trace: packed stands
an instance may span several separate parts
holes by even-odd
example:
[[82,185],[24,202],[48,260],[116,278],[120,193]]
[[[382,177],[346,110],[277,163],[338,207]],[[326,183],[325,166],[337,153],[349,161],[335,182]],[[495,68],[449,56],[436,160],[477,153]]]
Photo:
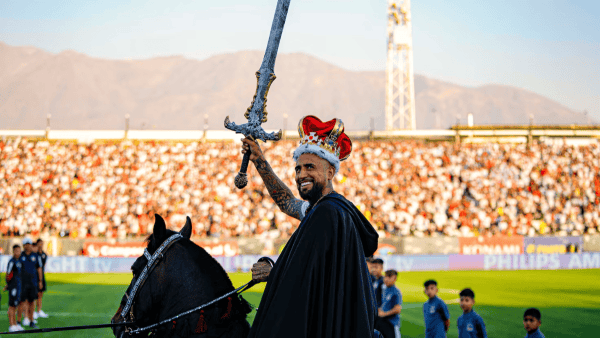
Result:
[[[287,238],[300,223],[280,212],[268,195],[251,164],[249,170],[250,182],[244,190],[235,189],[233,182],[241,161],[240,145],[232,142],[197,142],[135,141],[82,143],[40,141],[15,138],[0,141],[0,233],[5,236],[30,234],[35,237],[45,235],[76,238],[95,237],[121,238],[146,235],[152,231],[154,212],[164,216],[169,226],[176,229],[184,225],[186,214],[192,218],[194,236],[219,238],[238,237]],[[383,236],[469,236],[503,234],[520,234],[525,236],[556,235],[564,236],[597,233],[600,229],[600,149],[596,144],[574,147],[534,143],[529,150],[526,145],[493,143],[457,146],[453,143],[409,141],[355,141],[352,155],[343,163],[334,183],[334,188],[356,204]],[[277,175],[296,193],[292,154],[297,143],[280,141],[261,145]]]

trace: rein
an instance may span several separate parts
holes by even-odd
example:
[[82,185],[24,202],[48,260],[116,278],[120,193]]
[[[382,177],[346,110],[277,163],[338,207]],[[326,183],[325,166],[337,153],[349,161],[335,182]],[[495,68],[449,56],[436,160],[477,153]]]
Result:
[[[251,281],[232,291],[209,302],[192,309],[179,314],[175,316],[145,327],[130,331],[129,335],[139,334],[144,331],[150,330],[156,327],[167,323],[194,312],[198,311],[234,294],[243,292],[256,284],[257,282]],[[63,327],[45,328],[22,331],[8,332],[2,332],[0,335],[17,334],[42,333],[58,331],[80,330],[112,327],[125,326],[135,324],[132,322],[124,322],[120,323],[91,325]]]
[[211,305],[221,300],[234,294],[241,293],[255,285],[258,282],[251,281],[247,283],[232,291],[209,302],[192,309],[184,312],[172,317],[151,325],[131,331],[129,334],[131,335],[138,334],[144,331],[150,330],[156,327],[170,322],[184,316],[202,309]]
[[61,327],[47,328],[43,328],[23,331],[7,332],[1,332],[0,335],[24,334],[35,333],[42,333],[58,331],[82,330],[89,329],[105,328],[123,326],[135,324],[131,322],[121,322],[123,323],[103,324],[94,325],[78,326]]

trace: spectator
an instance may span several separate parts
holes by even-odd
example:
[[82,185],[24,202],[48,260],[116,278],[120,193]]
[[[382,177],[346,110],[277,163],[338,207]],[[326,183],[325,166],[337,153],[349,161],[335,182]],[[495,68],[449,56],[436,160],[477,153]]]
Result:
[[[288,238],[298,226],[297,221],[281,213],[267,195],[254,168],[250,167],[248,187],[243,190],[235,189],[233,183],[241,157],[240,146],[231,142],[177,143],[162,141],[130,141],[86,144],[40,141],[17,138],[0,141],[0,231],[1,235],[59,236],[75,238],[145,236],[151,231],[155,212],[164,216],[171,227],[182,227],[185,214],[192,218],[194,236],[203,238],[256,237],[261,239]],[[574,236],[597,233],[600,225],[600,148],[596,144],[574,147],[555,145],[533,144],[529,149],[524,145],[490,143],[457,147],[449,143],[424,143],[416,141],[354,141],[354,153],[336,176],[334,189],[354,201],[383,237],[400,236],[492,236],[497,234],[533,236],[546,235]],[[263,144],[275,171],[287,185],[295,185],[290,153],[297,143],[281,141]]]

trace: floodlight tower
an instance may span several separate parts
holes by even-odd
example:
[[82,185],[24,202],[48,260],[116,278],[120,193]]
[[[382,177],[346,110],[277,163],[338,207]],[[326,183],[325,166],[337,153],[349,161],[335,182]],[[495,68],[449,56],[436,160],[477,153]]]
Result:
[[410,0],[388,0],[388,41],[386,75],[386,104],[385,108],[386,126],[386,130],[405,129],[416,130],[414,87],[413,64],[412,33],[412,28],[410,10]]

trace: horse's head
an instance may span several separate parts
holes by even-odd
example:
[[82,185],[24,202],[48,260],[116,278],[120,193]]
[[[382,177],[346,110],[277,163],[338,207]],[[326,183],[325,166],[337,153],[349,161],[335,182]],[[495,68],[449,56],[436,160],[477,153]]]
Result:
[[[188,217],[186,223],[179,233],[167,229],[164,220],[156,214],[153,234],[148,237],[146,252],[136,260],[132,266],[133,278],[121,301],[119,309],[112,319],[112,323],[133,322],[138,329],[173,317],[213,300],[234,290],[233,284],[220,264],[203,249],[189,240],[191,235],[191,221]],[[158,335],[170,335],[175,331],[180,336],[188,336],[192,334],[200,334],[209,331],[215,333],[227,331],[234,337],[246,336],[249,329],[246,316],[251,310],[250,306],[242,297],[231,296],[213,304],[209,307],[186,315],[175,321],[165,324],[158,328]],[[127,337],[125,327],[112,328],[116,338]]]
[[[156,300],[161,300],[155,296],[163,291],[161,285],[156,285],[156,275],[159,282],[164,281],[165,275],[165,264],[159,261],[168,253],[163,250],[162,255],[154,265],[153,271],[143,276],[144,281],[132,295],[132,290],[149,262],[149,257],[145,254],[137,258],[131,268],[133,276],[132,280],[124,295],[121,300],[119,308],[111,320],[111,323],[121,323],[127,321],[134,321],[138,327],[149,324],[158,317],[158,311],[155,311],[157,304]],[[153,234],[149,236],[147,240],[148,244],[146,249],[150,257],[154,255],[157,249],[169,238],[178,233],[167,229],[164,220],[160,215],[156,214]],[[186,223],[179,233],[183,239],[189,240],[192,232],[191,219],[187,217]],[[126,329],[122,326],[112,328],[116,338],[126,337]],[[134,297],[131,306],[123,318],[122,312],[130,297]]]

